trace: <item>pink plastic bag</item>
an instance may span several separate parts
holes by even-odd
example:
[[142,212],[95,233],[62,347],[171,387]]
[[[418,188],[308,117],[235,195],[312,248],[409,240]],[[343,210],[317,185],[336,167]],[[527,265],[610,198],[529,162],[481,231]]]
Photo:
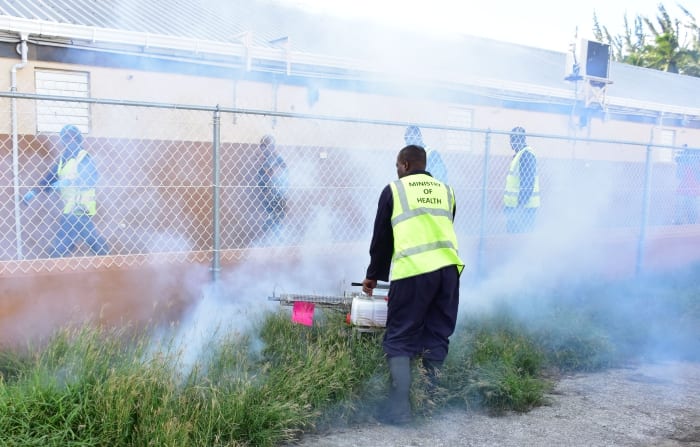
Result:
[[292,314],[292,320],[293,322],[308,326],[312,326],[315,306],[314,303],[295,301],[293,305]]

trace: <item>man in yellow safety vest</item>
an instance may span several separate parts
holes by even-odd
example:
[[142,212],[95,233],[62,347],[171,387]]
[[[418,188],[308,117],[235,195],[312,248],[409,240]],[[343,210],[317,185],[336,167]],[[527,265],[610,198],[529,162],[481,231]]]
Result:
[[432,177],[426,170],[426,153],[423,147],[409,144],[399,152],[396,164],[399,179],[386,186],[380,195],[370,249],[370,263],[363,281],[363,292],[371,296],[378,280],[388,281],[391,272],[386,327],[382,345],[387,358],[392,381],[390,395],[377,417],[384,422],[402,426],[412,420],[409,395],[411,381],[410,358],[420,356],[433,385],[448,351],[449,338],[455,330],[459,300],[459,281],[464,265],[458,254],[458,245],[453,223],[456,208],[453,188]]
[[54,238],[51,250],[49,255],[54,258],[66,256],[76,248],[76,244],[80,239],[84,240],[96,255],[106,255],[110,251],[107,242],[98,232],[92,219],[97,212],[96,193],[95,187],[99,177],[97,170],[87,151],[83,148],[84,140],[82,133],[75,125],[65,125],[59,133],[60,141],[63,151],[59,159],[39,182],[37,187],[30,189],[23,197],[24,204],[31,202],[39,192],[54,190],[60,193],[63,204],[63,208],[58,230]]
[[533,229],[537,212],[540,206],[540,195],[539,180],[537,172],[537,161],[532,148],[526,142],[524,127],[519,126],[511,129],[510,144],[515,153],[510,163],[503,200],[507,231],[511,233],[518,233],[530,231]]

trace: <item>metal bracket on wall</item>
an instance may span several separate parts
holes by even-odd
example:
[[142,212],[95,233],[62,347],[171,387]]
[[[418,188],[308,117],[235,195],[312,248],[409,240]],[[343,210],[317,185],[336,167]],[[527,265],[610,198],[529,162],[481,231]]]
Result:
[[605,111],[605,98],[607,86],[613,83],[611,80],[604,78],[590,77],[586,76],[583,83],[585,107],[590,108],[593,106],[598,106]]

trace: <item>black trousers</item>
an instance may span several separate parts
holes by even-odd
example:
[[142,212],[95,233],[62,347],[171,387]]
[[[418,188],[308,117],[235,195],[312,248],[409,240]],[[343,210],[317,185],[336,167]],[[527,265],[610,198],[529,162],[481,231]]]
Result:
[[390,285],[386,329],[383,341],[383,348],[387,357],[423,355],[428,360],[443,361],[447,355],[450,336],[455,330],[459,300],[459,273],[455,265],[442,268],[436,271],[412,277],[392,281]]

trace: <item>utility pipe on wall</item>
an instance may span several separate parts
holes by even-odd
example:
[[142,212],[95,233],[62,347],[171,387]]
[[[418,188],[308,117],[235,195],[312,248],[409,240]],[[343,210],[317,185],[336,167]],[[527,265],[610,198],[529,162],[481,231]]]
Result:
[[[18,132],[17,99],[13,97],[11,100],[11,117],[12,151],[13,182],[14,192],[14,205],[15,223],[17,259],[23,259],[23,252],[20,201],[21,201],[19,186],[19,163]],[[11,69],[11,92],[17,92],[17,71],[25,67],[28,59],[28,48],[27,44],[28,34],[22,33],[20,36],[19,51],[21,58],[21,62],[13,65]]]

